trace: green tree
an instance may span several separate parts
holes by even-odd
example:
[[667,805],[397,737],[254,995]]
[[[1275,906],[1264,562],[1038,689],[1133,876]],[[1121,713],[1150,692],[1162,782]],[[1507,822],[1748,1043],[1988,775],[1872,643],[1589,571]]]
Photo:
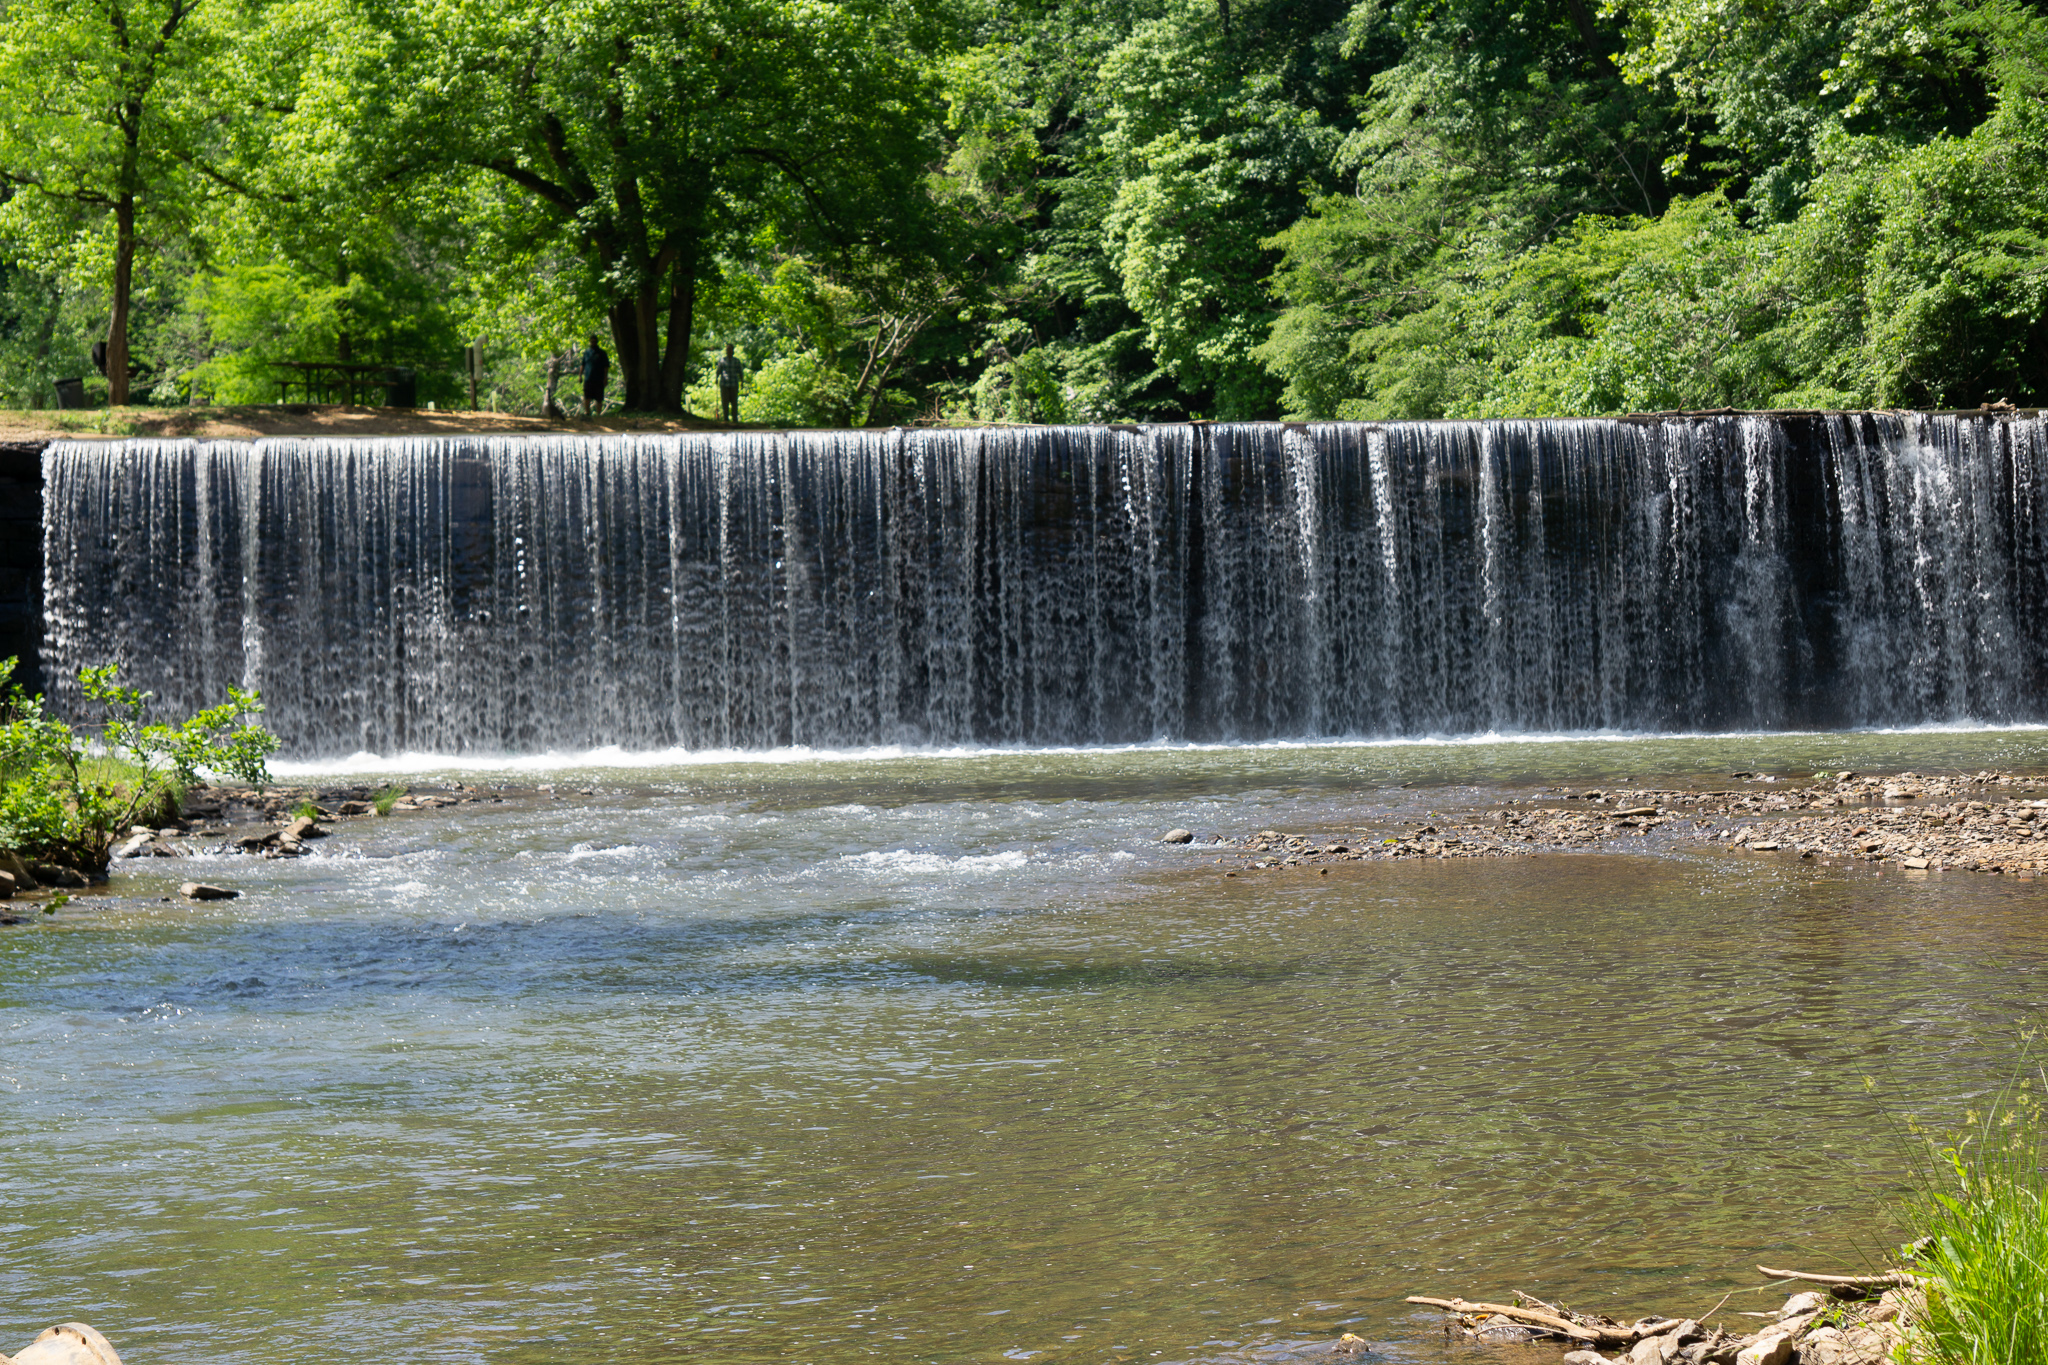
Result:
[[1391,50],[1338,157],[1355,182],[1350,193],[1320,196],[1307,214],[1270,239],[1281,259],[1269,283],[1283,305],[1258,356],[1285,384],[1284,411],[1305,416],[1420,417],[1441,415],[1487,392],[1499,364],[1476,327],[1501,269],[1587,215],[1654,217],[1671,201],[1673,152],[1697,143],[1666,94],[1628,83],[1609,55],[1621,40],[1577,0],[1542,0],[1532,5],[1476,0],[1442,3],[1360,4],[1348,18],[1345,50],[1358,54]]
[[397,0],[386,9],[371,0],[378,30],[406,36],[347,75],[347,101],[374,112],[378,138],[397,155],[385,173],[394,177],[455,167],[497,179],[518,193],[504,205],[532,235],[553,234],[577,252],[608,318],[628,407],[676,409],[688,374],[697,290],[719,249],[767,219],[804,220],[836,241],[917,250],[922,233],[923,174],[937,160],[935,81],[919,52],[941,46],[942,31],[921,0],[682,0],[593,0],[539,7],[507,1]]
[[138,256],[147,237],[177,234],[192,186],[192,165],[208,156],[216,61],[243,17],[230,0],[16,0],[0,17],[0,178],[17,191],[101,213],[111,226],[106,363],[112,402],[129,401],[130,323]]

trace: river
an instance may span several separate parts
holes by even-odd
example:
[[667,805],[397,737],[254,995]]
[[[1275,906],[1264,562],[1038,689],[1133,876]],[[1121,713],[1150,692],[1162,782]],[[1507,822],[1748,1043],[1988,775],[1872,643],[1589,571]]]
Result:
[[[99,1325],[130,1359],[287,1365],[345,1354],[447,1362],[1264,1361],[1314,1357],[1348,1330],[1394,1361],[1448,1360],[1438,1319],[1402,1295],[1527,1291],[1621,1314],[1764,1309],[1754,1263],[1853,1267],[1902,1235],[1886,1219],[1908,1157],[1904,1115],[1945,1122],[2010,1075],[2043,993],[2042,882],[1956,873],[1912,876],[1705,850],[1222,874],[1210,853],[1156,844],[1159,832],[1354,831],[1550,784],[1828,769],[2048,769],[2048,731],[2008,731],[650,758],[449,768],[409,759],[402,774],[556,789],[498,804],[345,822],[302,861],[215,857],[119,866],[108,894],[0,933],[1,1220],[10,1291],[0,1298],[0,1348],[68,1317]],[[240,900],[193,906],[173,890],[194,875],[242,888]]]

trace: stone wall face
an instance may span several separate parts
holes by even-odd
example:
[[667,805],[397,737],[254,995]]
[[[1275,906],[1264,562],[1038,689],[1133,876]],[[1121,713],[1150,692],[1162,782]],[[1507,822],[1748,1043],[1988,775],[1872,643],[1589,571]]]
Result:
[[43,496],[42,443],[0,443],[0,659],[15,657],[20,660],[14,680],[33,692],[42,688],[38,660],[42,628],[43,554]]

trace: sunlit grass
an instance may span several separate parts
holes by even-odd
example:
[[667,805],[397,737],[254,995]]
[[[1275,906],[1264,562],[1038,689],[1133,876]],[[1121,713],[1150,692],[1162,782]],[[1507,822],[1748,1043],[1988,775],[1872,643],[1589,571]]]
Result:
[[172,774],[157,774],[153,777],[140,765],[116,756],[88,755],[80,760],[80,775],[85,782],[112,787],[125,794],[136,790],[138,784],[153,783],[157,795],[136,810],[134,818],[137,822],[157,826],[177,818],[182,808],[187,792]]
[[1916,1270],[1928,1279],[1926,1309],[1916,1317],[1912,1333],[1913,1359],[1931,1365],[2012,1365],[2048,1361],[2048,1182],[2041,1170],[2041,1099],[2030,1077],[2007,1087],[1984,1111],[1967,1113],[1962,1130],[1925,1139],[1926,1156],[1905,1215],[1922,1238],[1911,1248]]

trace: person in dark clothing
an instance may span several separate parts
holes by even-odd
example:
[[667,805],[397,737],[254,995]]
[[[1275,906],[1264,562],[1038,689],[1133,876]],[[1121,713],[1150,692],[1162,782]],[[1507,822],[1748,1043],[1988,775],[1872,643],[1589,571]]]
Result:
[[724,354],[715,367],[715,377],[720,396],[721,412],[721,421],[730,424],[737,424],[739,420],[739,392],[744,366],[734,355],[734,345],[726,344]]
[[581,358],[582,394],[582,406],[580,416],[586,418],[601,413],[611,360],[600,344],[600,335],[593,333]]

